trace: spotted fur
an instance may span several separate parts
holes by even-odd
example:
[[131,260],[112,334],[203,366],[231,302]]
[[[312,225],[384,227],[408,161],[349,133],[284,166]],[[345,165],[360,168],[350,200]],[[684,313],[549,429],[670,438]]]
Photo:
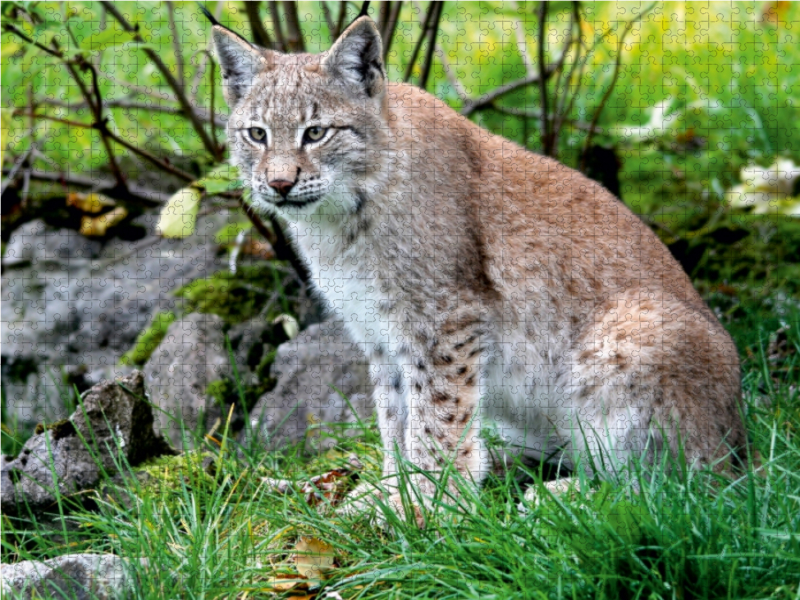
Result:
[[[447,459],[466,477],[480,483],[492,463],[479,432],[490,421],[508,444],[509,452],[574,464],[586,449],[624,461],[632,455],[675,450],[679,433],[692,465],[711,463],[745,441],[738,405],[741,390],[737,349],[664,245],[633,213],[597,183],[551,159],[534,154],[469,122],[432,96],[413,86],[387,82],[381,59],[381,39],[372,21],[364,16],[351,25],[328,53],[285,55],[253,47],[219,25],[213,31],[231,114],[227,127],[232,157],[252,191],[252,209],[282,218],[319,291],[369,357],[386,456],[384,470],[390,482],[396,471],[394,450],[423,469],[436,472]],[[321,143],[302,145],[303,131],[315,126],[327,129]],[[246,136],[252,126],[266,130],[268,143],[259,145]],[[277,179],[294,183],[284,198],[269,185]],[[425,493],[433,491],[425,479],[418,480]]]

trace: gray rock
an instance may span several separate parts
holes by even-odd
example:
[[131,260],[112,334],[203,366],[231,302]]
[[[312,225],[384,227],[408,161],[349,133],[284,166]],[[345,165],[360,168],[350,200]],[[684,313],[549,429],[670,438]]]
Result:
[[144,215],[136,220],[151,233],[135,243],[116,239],[104,242],[84,238],[70,229],[51,229],[39,220],[25,224],[12,233],[2,263],[0,307],[1,376],[6,399],[5,418],[22,426],[65,418],[64,400],[75,372],[82,372],[81,383],[88,387],[104,379],[124,375],[130,370],[116,366],[120,356],[131,347],[140,331],[149,323],[155,312],[180,309],[184,300],[172,295],[173,290],[190,281],[210,275],[224,266],[224,260],[216,256],[217,245],[213,237],[225,220],[225,213],[199,218],[196,233],[184,239],[162,239],[154,235],[156,215]]
[[171,324],[165,337],[144,367],[147,380],[147,386],[154,403],[162,409],[157,415],[157,429],[179,448],[184,446],[180,425],[176,418],[182,419],[187,430],[196,428],[210,408],[206,390],[208,384],[230,371],[230,362],[224,341],[223,320],[217,315],[193,313]]
[[339,394],[329,386],[333,386],[346,395],[361,420],[368,419],[374,409],[372,397],[373,385],[369,377],[367,361],[358,346],[347,339],[342,321],[329,321],[309,327],[294,339],[278,347],[272,373],[277,379],[277,387],[260,398],[251,412],[252,431],[257,437],[257,441],[275,447],[303,439],[312,423],[357,423],[357,417]]
[[153,429],[153,416],[151,406],[145,401],[144,378],[140,370],[117,382],[101,382],[83,394],[81,405],[68,419],[51,425],[35,434],[26,442],[18,456],[11,460],[4,460],[0,474],[0,506],[4,515],[18,514],[28,509],[35,512],[55,510],[57,501],[56,489],[61,496],[67,496],[95,486],[104,474],[114,474],[122,456],[132,467],[151,457],[175,453]]
[[106,600],[129,596],[134,586],[134,579],[130,567],[119,557],[109,554],[70,554],[43,561],[25,561],[17,563],[0,565],[0,575],[5,593],[11,592],[15,598],[32,598],[49,597],[58,598]]

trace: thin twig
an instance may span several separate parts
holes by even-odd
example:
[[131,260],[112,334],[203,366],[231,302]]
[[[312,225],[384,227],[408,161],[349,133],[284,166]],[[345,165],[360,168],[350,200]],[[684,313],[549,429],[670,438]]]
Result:
[[287,28],[287,41],[289,50],[294,53],[300,53],[305,52],[305,45],[301,27],[297,10],[298,4],[293,1],[284,1],[282,2]]
[[332,15],[326,1],[321,0],[320,4],[322,12],[329,30],[329,35],[331,43],[335,42],[336,39],[335,34],[335,26]]
[[625,39],[635,24],[642,20],[657,4],[657,2],[653,2],[638,15],[627,23],[619,39],[617,47],[617,55],[615,61],[615,65],[611,81],[602,98],[593,116],[588,133],[581,152],[580,170],[585,172],[586,164],[586,157],[595,133],[597,123],[614,88],[618,78],[622,59],[622,50]]
[[407,67],[403,78],[404,82],[408,82],[410,79],[421,48],[423,43],[426,38],[428,24],[432,18],[435,11],[435,2],[431,2],[428,8],[422,29],[423,30],[413,50],[411,58]]
[[420,77],[419,85],[422,89],[426,88],[427,82],[432,66],[433,57],[436,47],[436,39],[439,27],[439,22],[441,17],[444,1],[438,0],[433,2],[434,8],[434,14],[430,22],[428,29],[428,36],[429,38],[427,51]]
[[[537,120],[541,119],[541,112],[535,109],[529,110],[503,106],[495,104],[488,107],[500,113],[527,119],[533,119]],[[589,131],[590,123],[565,117],[562,121],[578,130],[585,131]],[[596,128],[597,133],[604,133],[604,128]]]
[[[515,22],[515,33],[518,50],[523,60],[527,75],[531,76],[535,75],[533,61],[530,55],[528,48],[525,28],[523,20],[518,18]],[[516,12],[520,12],[520,8],[516,0],[512,0],[511,5]]]
[[47,47],[38,42],[35,41],[15,26],[7,23],[3,25],[3,30],[13,33],[28,43],[42,50],[48,54],[59,59],[63,59],[63,54]]
[[397,0],[392,5],[391,10],[389,13],[388,20],[382,30],[381,36],[383,41],[383,59],[385,63],[389,55],[390,50],[399,19],[400,12],[402,8],[403,0]]
[[9,184],[14,178],[19,170],[32,154],[34,150],[34,146],[30,146],[27,151],[26,151],[20,155],[9,170],[0,187],[0,194],[4,193]]
[[264,48],[273,48],[273,43],[271,38],[265,28],[259,14],[260,6],[261,2],[254,0],[245,0],[243,3],[250,26],[252,37],[255,44]]
[[[144,46],[143,50],[159,71],[175,94],[178,101],[206,149],[216,160],[221,160],[222,156],[219,148],[214,146],[213,141],[196,114],[191,104],[167,66],[155,50],[148,46]],[[143,40],[136,29],[130,24],[122,13],[117,9],[115,4],[107,0],[103,0],[102,5],[120,24],[127,31],[133,34],[133,39],[141,44]]]
[[[462,115],[467,116],[471,115],[475,111],[490,105],[496,100],[502,96],[525,86],[538,83],[541,78],[538,73],[531,76],[527,76],[517,80],[510,82],[491,91],[478,98],[467,101],[461,111]],[[548,76],[552,71],[549,71],[544,75]]]
[[280,13],[278,9],[278,3],[274,1],[268,1],[268,5],[271,18],[273,25],[273,31],[275,35],[277,45],[280,52],[287,52],[288,48],[282,29]]
[[[143,110],[175,115],[183,115],[183,111],[180,107],[131,102],[126,100],[108,100],[104,102],[104,108],[114,108],[126,110]],[[72,103],[46,98],[38,100],[39,104],[75,110],[89,107],[85,102]],[[204,122],[211,123],[211,118],[209,113],[204,109],[195,105],[195,109],[198,115]],[[226,121],[215,116],[213,123],[215,127],[220,127],[224,128]]]
[[344,30],[344,24],[346,19],[347,13],[347,1],[343,0],[340,3],[340,7],[337,24],[336,32],[336,36],[334,39],[338,38]]
[[126,181],[118,163],[109,139],[107,125],[108,118],[104,116],[103,101],[98,80],[97,71],[93,64],[85,60],[83,68],[89,70],[92,78],[92,89],[94,93],[95,101],[95,124],[102,125],[97,128],[101,135],[101,140],[106,151],[110,169],[120,187],[126,187]]
[[[216,63],[212,60],[210,63],[211,67],[209,71],[210,104],[210,113],[213,119],[215,108],[215,73]],[[214,141],[215,147],[220,148],[219,140],[218,140],[216,127],[211,126],[211,131]]]
[[[29,169],[29,173],[32,180],[56,183],[78,187],[92,189],[116,199],[141,202],[144,206],[155,207],[168,201],[169,194],[130,184],[127,191],[120,190],[114,181],[110,179],[93,177],[89,178],[78,175],[56,172],[48,172],[35,169]],[[7,170],[3,170],[4,177],[10,175]]]
[[[553,152],[553,139],[550,120],[548,100],[547,80],[541,77],[539,81],[540,102],[542,114],[541,121],[542,148],[545,156],[552,156]],[[544,72],[546,68],[546,57],[545,53],[546,39],[546,23],[548,12],[547,1],[541,0],[539,6],[539,16],[538,29],[539,37],[537,46],[538,50],[538,58],[539,72]]]
[[181,49],[181,40],[178,34],[174,13],[174,4],[171,0],[167,0],[166,3],[168,14],[169,27],[171,32],[172,38],[173,50],[175,57],[175,62],[177,74],[177,82],[182,92],[184,92],[186,84],[184,69],[184,61]]

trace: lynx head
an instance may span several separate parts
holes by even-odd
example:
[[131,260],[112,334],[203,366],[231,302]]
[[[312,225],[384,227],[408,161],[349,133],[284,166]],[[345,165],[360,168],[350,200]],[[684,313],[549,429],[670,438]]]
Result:
[[252,188],[252,205],[256,210],[278,214],[290,220],[315,213],[344,214],[356,210],[370,184],[371,177],[381,169],[381,148],[385,147],[387,86],[382,58],[382,45],[379,33],[370,17],[361,17],[348,27],[330,50],[321,54],[285,54],[256,47],[221,25],[214,23],[213,39],[222,73],[224,94],[231,111],[227,129],[233,164],[238,166],[246,185]]

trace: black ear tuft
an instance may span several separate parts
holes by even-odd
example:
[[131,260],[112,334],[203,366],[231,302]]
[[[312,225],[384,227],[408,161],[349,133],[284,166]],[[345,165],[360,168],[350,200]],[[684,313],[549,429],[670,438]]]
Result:
[[205,6],[198,2],[198,5],[200,9],[208,20],[210,21],[212,25],[221,25],[213,15],[207,10]]
[[368,11],[370,3],[370,1],[369,0],[362,2],[362,6],[360,11],[357,17],[355,18],[357,19],[363,16],[368,16]]

